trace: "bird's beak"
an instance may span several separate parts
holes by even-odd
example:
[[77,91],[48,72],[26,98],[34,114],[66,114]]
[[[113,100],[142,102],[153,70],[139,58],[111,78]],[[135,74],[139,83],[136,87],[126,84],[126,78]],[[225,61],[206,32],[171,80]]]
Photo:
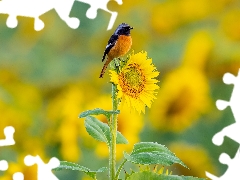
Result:
[[133,27],[130,27],[130,29],[133,29]]

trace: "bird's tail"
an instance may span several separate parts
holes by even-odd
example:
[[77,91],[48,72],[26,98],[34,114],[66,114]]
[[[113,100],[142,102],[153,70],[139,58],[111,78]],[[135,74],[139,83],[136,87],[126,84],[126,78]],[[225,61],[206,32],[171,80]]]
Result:
[[112,60],[111,58],[107,58],[107,59],[104,65],[100,74],[100,77],[98,78],[103,78],[103,76],[106,70],[108,65]]

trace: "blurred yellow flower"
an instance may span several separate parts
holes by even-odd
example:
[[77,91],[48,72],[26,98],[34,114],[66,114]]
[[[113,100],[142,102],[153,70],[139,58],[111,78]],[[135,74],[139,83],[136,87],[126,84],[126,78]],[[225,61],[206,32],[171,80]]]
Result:
[[0,69],[0,109],[1,115],[0,132],[0,139],[5,139],[4,135],[3,130],[6,126],[13,126],[15,130],[14,136],[15,144],[16,145],[8,147],[10,151],[6,153],[4,159],[9,162],[9,167],[7,171],[0,177],[0,180],[12,180],[13,173],[19,172],[23,172],[25,180],[37,180],[37,165],[27,167],[23,162],[24,157],[28,154],[34,155],[39,155],[45,163],[45,160],[49,160],[49,158],[45,156],[45,149],[49,144],[46,143],[46,139],[44,138],[45,132],[45,128],[44,130],[45,123],[43,119],[38,117],[42,117],[42,111],[43,99],[42,95],[38,89],[32,84],[25,82],[14,72],[4,69]]
[[183,61],[182,64],[184,66],[188,66],[189,68],[193,68],[202,71],[206,70],[206,65],[212,50],[213,50],[213,41],[208,32],[204,31],[198,31],[192,35],[189,40],[186,47],[182,61]]
[[152,63],[152,59],[147,59],[147,52],[138,52],[140,53],[130,55],[130,56],[126,64],[122,68],[119,73],[115,72],[116,71],[111,71],[111,82],[117,85],[118,92],[117,96],[122,100],[123,104],[126,104],[129,108],[131,107],[135,109],[140,113],[142,112],[145,113],[145,106],[151,107],[152,102],[155,97],[156,92],[155,91],[160,87],[155,84],[159,81],[153,78],[158,77],[159,73],[156,68]]
[[[127,144],[117,144],[117,151],[116,158],[119,160],[123,155],[123,151],[131,152],[132,148],[135,143],[139,142],[139,136],[144,124],[142,116],[135,112],[133,112],[129,113],[129,109],[125,106],[120,107],[120,112],[121,112],[118,116],[118,131],[119,131],[125,136],[129,143]],[[103,95],[95,99],[94,103],[89,104],[88,109],[93,109],[99,107],[100,107],[105,110],[111,110],[111,96],[109,95]],[[108,157],[109,153],[106,143],[98,142],[95,145],[95,151],[98,156],[104,158]],[[107,123],[107,121],[106,117],[102,115],[98,115],[97,118],[103,122]],[[87,138],[88,142],[92,143],[92,141],[96,142],[96,141],[92,139],[92,137]],[[90,138],[93,140],[90,140],[89,138]]]
[[158,3],[157,2],[153,8],[152,7],[151,22],[152,26],[155,31],[161,34],[169,34],[176,30],[180,25],[195,21],[201,19],[202,19],[207,16],[210,12],[211,3],[207,0],[194,0],[196,1],[188,0],[180,0],[182,1],[175,0],[171,0],[169,1],[165,1]]
[[211,13],[211,1],[205,0],[193,0],[195,1],[189,0],[182,0],[180,1],[176,1],[175,8],[177,8],[179,12],[179,17],[183,23],[195,21],[203,19],[205,17]]
[[190,68],[182,67],[172,72],[167,75],[163,81],[163,84],[159,93],[156,101],[150,111],[150,120],[153,127],[164,130],[176,131],[180,131],[190,126],[197,120],[201,113],[205,113],[209,107],[210,100],[209,97],[209,89],[207,81],[204,75],[200,72]]
[[178,157],[187,165],[189,169],[183,167],[178,165],[173,165],[172,170],[174,171],[178,171],[177,174],[199,177],[203,178],[206,177],[205,172],[206,171],[212,172],[216,173],[216,169],[213,165],[211,161],[211,159],[207,152],[203,147],[194,145],[190,145],[185,143],[174,143],[169,146],[170,150],[175,153],[177,157]]
[[[81,153],[78,142],[79,138],[79,132],[81,128],[80,126],[81,122],[78,118],[78,114],[81,112],[83,100],[83,94],[81,88],[81,86],[77,84],[73,84],[66,87],[54,98],[50,102],[48,108],[48,117],[50,121],[52,121],[53,126],[50,130],[48,136],[54,136],[55,141],[59,141],[61,145],[60,150],[63,160],[74,162],[78,161],[80,157]],[[58,123],[58,127],[53,127],[57,125]]]
[[[118,4],[116,8],[118,8],[119,11],[117,11],[123,15],[125,14],[130,15],[128,14],[134,12],[132,11],[136,12],[133,10],[144,10],[146,8],[151,8],[151,4],[150,3],[146,3],[146,1],[145,0],[131,1],[126,1],[124,0],[122,6],[121,4],[120,8]],[[139,16],[142,14],[138,14]]]
[[235,40],[240,40],[240,18],[239,20],[240,12],[240,8],[233,8],[235,9],[231,9],[224,15],[222,21],[222,27],[224,32],[230,39]]
[[151,21],[152,26],[155,31],[162,34],[167,34],[172,32],[179,25],[179,21],[178,10],[173,1],[166,1],[162,3],[157,3],[153,8],[152,10]]

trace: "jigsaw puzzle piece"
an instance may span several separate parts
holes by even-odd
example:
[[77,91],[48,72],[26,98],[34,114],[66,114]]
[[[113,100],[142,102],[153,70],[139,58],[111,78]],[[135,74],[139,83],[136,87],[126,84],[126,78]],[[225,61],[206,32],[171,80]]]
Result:
[[235,123],[233,124],[232,124],[224,128],[219,132],[213,136],[212,142],[216,145],[219,146],[223,144],[224,138],[226,136],[230,138],[240,144],[240,138],[239,134],[240,128],[240,123]]
[[37,31],[39,31],[43,29],[45,25],[44,22],[37,17],[35,17],[34,25],[34,29]]
[[239,148],[234,158],[232,160],[229,155],[225,153],[222,153],[219,158],[219,161],[223,164],[229,165],[227,170],[222,176],[218,177],[208,172],[206,172],[206,176],[212,180],[225,180],[232,179],[234,176],[234,179],[240,179],[239,169],[240,165],[240,148]]
[[1,160],[0,163],[0,171],[6,171],[8,168],[8,162],[5,160]]
[[66,22],[68,26],[75,29],[79,26],[80,22],[77,18],[73,18],[69,17],[70,12],[72,8],[74,1],[75,0],[64,0],[60,1],[56,0],[3,0],[1,1],[0,2],[0,13],[4,14],[8,14],[9,16],[7,19],[6,24],[9,28],[13,28],[17,27],[18,23],[17,16],[20,16],[34,18],[34,28],[37,32],[38,31],[42,30],[45,26],[43,21],[39,19],[40,16],[49,11],[52,9],[55,9],[60,17],[60,18]]
[[109,22],[107,29],[108,30],[112,29],[113,26],[115,21],[116,21],[116,20],[118,13],[116,12],[112,12],[112,15]]
[[219,158],[219,161],[223,164],[229,165],[227,170],[222,176],[218,177],[215,176],[208,172],[206,172],[206,175],[207,177],[212,179],[213,180],[225,180],[232,179],[234,176],[234,179],[240,179],[239,169],[240,165],[240,148],[239,148],[234,158],[232,160],[229,155],[225,153],[222,153]]
[[[0,163],[0,171],[6,171],[8,168],[8,162],[4,160],[1,160]],[[24,177],[22,173],[21,172],[17,172],[13,174],[13,180],[24,180]]]
[[[86,13],[86,16],[90,19],[95,19],[97,15],[97,10],[100,9],[101,9],[112,14],[113,12],[114,11],[110,11],[107,6],[109,2],[109,0],[77,0],[77,1],[85,3],[90,5],[91,6]],[[115,1],[120,5],[122,4],[122,1],[120,0]]]
[[[240,105],[240,70],[239,68],[238,76],[236,76],[236,77],[232,75],[233,77],[228,78],[227,82],[233,84],[234,84],[234,89],[233,87],[232,95],[230,99],[231,107],[235,120],[240,123],[240,113],[239,109]],[[229,76],[231,76],[230,74]]]
[[13,180],[24,180],[24,176],[21,172],[17,172],[13,174]]
[[230,84],[235,84],[236,80],[236,78],[233,74],[229,73],[225,73],[223,77],[223,81],[224,83],[229,85]]
[[14,6],[12,8],[10,7],[14,4],[10,4],[13,2],[11,0],[7,1],[6,0],[2,0],[1,2],[0,0],[0,13],[3,14],[7,14],[10,16],[7,18],[6,25],[10,28],[14,28],[18,25],[17,14],[16,14]]
[[240,165],[240,150],[239,148],[234,158],[232,160],[229,155],[225,153],[222,153],[219,158],[219,161],[223,164],[229,165],[228,166],[228,170],[220,177],[223,179],[231,179],[233,177],[237,179],[240,179],[239,169]]
[[[236,87],[237,81],[237,77],[236,77],[230,73],[225,73],[223,77],[223,81],[224,83],[229,85],[230,84],[235,84]],[[231,97],[229,102],[222,100],[217,100],[216,105],[219,110],[224,110],[226,107],[231,105],[231,98],[232,100],[237,98],[234,97],[232,99]],[[233,88],[232,96],[234,95],[235,97],[234,93],[234,89]]]
[[216,103],[216,105],[219,110],[223,110],[228,106],[230,106],[233,113],[234,117],[236,121],[240,122],[240,113],[239,109],[240,103],[240,70],[239,68],[238,76],[235,77],[235,76],[229,73],[225,73],[223,77],[223,82],[226,84],[234,84],[234,85],[231,97],[229,102],[221,100],[218,100]]
[[8,19],[7,17],[6,25],[10,28],[16,28],[18,24],[18,21],[16,16],[14,15],[9,15]]
[[229,73],[225,73],[223,77],[223,79],[224,83],[229,84],[234,84],[234,85],[231,97],[229,102],[222,100],[220,100],[216,101],[216,105],[219,110],[223,110],[228,106],[230,106],[231,109],[236,122],[224,128],[218,133],[215,135],[214,136],[212,140],[214,144],[219,146],[220,145],[222,144],[224,140],[224,136],[226,136],[239,143],[240,145],[240,137],[239,133],[240,127],[240,113],[239,109],[240,103],[240,69],[237,77]]
[[31,165],[37,164],[38,166],[38,176],[37,174],[38,180],[47,180],[45,179],[52,180],[58,180],[58,178],[53,174],[51,170],[59,166],[60,165],[60,161],[56,158],[54,157],[50,159],[49,163],[45,164],[42,160],[38,155],[36,156],[27,155],[24,159],[24,163],[28,166],[33,166]]
[[43,21],[39,19],[39,15],[40,16],[46,12],[53,8],[54,2],[55,0],[48,1],[46,0],[38,1],[40,0],[20,0],[22,1],[16,0],[4,0],[0,1],[0,13],[4,14],[8,14],[10,16],[7,18],[6,25],[10,28],[15,28],[18,24],[17,16],[20,16],[34,18],[34,29],[38,31],[42,29],[43,29],[44,25]]
[[[75,0],[60,0],[62,1],[54,0],[2,0],[0,3],[0,14],[8,14],[9,16],[7,19],[6,24],[9,28],[13,28],[17,27],[18,23],[17,16],[20,16],[34,18],[34,30],[38,31],[42,30],[45,26],[43,21],[39,17],[52,9],[55,9],[61,19],[66,22],[69,27],[75,29],[80,25],[80,19],[73,17],[69,17],[71,10]],[[117,17],[118,13],[113,11],[109,10],[107,6],[109,0],[76,0],[90,5],[90,8],[87,10],[86,15],[90,20],[96,18],[98,9],[101,9],[111,14],[111,16],[107,30],[112,28]],[[120,5],[123,3],[122,0],[114,0]]]
[[[240,137],[239,133],[240,127],[240,113],[239,109],[240,103],[240,70],[239,68],[238,76],[235,77],[235,76],[229,73],[224,74],[223,79],[224,83],[227,84],[234,84],[234,85],[231,97],[229,102],[222,100],[217,100],[216,105],[219,110],[224,110],[229,105],[231,109],[236,122],[224,128],[218,133],[214,136],[212,140],[214,144],[219,146],[223,143],[224,139],[225,135],[226,136],[239,143],[240,145]],[[206,172],[206,176],[212,179],[213,180],[225,180],[232,179],[234,176],[234,179],[240,179],[239,169],[240,165],[240,148],[239,148],[234,158],[232,160],[229,155],[225,153],[222,153],[219,158],[219,161],[223,164],[229,165],[227,170],[221,177],[217,177],[208,172]]]
[[[107,30],[113,29],[112,28],[113,26],[118,14],[117,12],[110,11],[107,6],[107,5],[109,1],[110,0],[77,0],[77,1],[85,3],[90,5],[91,7],[87,10],[86,15],[89,19],[94,19],[96,18],[98,9],[101,9],[111,14],[111,16],[108,26]],[[116,0],[116,2],[120,5],[122,4],[122,0]]]
[[228,105],[229,107],[230,103],[224,100],[217,100],[216,103],[216,105],[219,110],[223,110],[227,108]]
[[70,28],[74,29],[78,28],[80,24],[80,20],[78,18],[72,17],[69,16],[73,5],[75,1],[76,0],[61,0],[63,1],[58,1],[55,6],[55,9],[61,19],[66,22],[66,23]]
[[8,126],[4,128],[4,131],[5,139],[1,139],[0,142],[0,146],[7,146],[14,145],[15,143],[14,139],[13,138],[13,137],[15,130],[12,126]]

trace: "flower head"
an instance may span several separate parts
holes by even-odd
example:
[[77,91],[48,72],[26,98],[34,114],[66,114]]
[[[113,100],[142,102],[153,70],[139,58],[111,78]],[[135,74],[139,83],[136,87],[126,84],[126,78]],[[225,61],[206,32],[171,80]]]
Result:
[[156,98],[158,99],[152,108],[150,114],[150,120],[154,128],[157,128],[163,130],[179,132],[191,126],[195,122],[197,121],[201,114],[207,113],[211,105],[211,101],[209,97],[209,87],[206,78],[202,72],[188,67],[181,67],[166,75],[163,86],[161,87],[161,91]]
[[155,98],[156,92],[154,91],[160,87],[156,84],[159,80],[153,79],[159,75],[159,73],[156,68],[152,63],[152,59],[147,59],[147,52],[138,52],[140,53],[130,55],[127,62],[123,65],[119,72],[114,71],[110,71],[111,73],[111,82],[117,85],[118,93],[118,98],[120,98],[124,104],[126,103],[128,107],[131,107],[135,109],[139,112],[145,112],[145,106],[151,107],[152,102]]

